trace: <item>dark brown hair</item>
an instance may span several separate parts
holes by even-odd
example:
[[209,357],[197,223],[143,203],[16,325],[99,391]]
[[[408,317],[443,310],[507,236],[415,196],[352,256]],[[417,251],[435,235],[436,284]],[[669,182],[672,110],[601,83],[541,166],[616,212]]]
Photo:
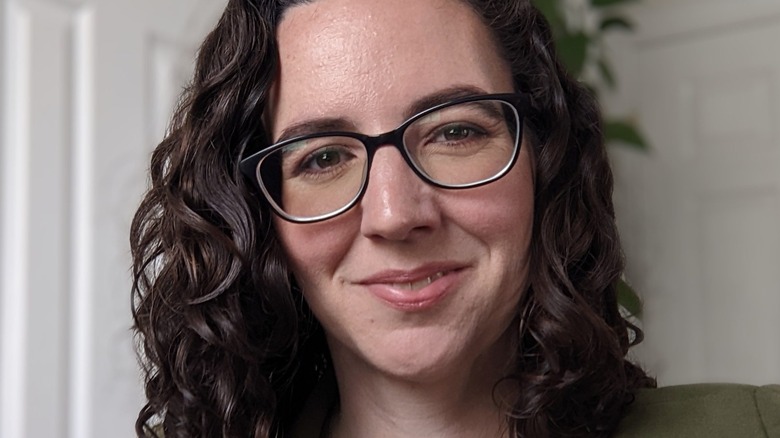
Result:
[[[230,0],[219,22],[200,48],[194,79],[181,98],[168,133],[151,158],[151,185],[133,221],[130,238],[134,264],[133,313],[148,402],[140,412],[136,424],[137,436],[194,437],[270,437],[285,434],[312,386],[331,366],[322,330],[297,290],[272,227],[269,207],[240,174],[237,163],[246,152],[268,145],[261,116],[277,66],[275,27],[285,9],[302,1]],[[637,388],[655,385],[653,380],[626,359],[630,330],[641,340],[641,333],[621,317],[616,300],[616,284],[624,266],[611,200],[612,176],[603,143],[599,110],[591,94],[567,75],[555,56],[548,24],[528,0],[462,0],[471,5],[491,29],[511,66],[516,88],[531,95],[532,109],[526,117],[535,157],[535,205],[529,286],[517,314],[517,368],[503,380],[520,388],[507,413],[510,430],[517,437],[577,436],[609,436]]]

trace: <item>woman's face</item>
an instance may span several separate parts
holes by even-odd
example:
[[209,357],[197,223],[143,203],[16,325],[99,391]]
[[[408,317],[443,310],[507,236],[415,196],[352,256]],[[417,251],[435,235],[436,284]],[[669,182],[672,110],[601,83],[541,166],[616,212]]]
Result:
[[[406,379],[434,379],[477,364],[501,363],[509,357],[506,334],[526,284],[533,209],[532,169],[527,145],[523,145],[517,163],[502,179],[478,188],[450,190],[433,187],[414,174],[394,147],[382,147],[375,154],[365,195],[354,208],[335,218],[312,224],[295,224],[276,218],[275,226],[307,302],[325,330],[338,371],[363,368]],[[500,57],[489,30],[469,7],[455,0],[418,1],[320,0],[288,9],[278,28],[280,71],[266,115],[275,141],[286,128],[311,121],[337,119],[342,128],[373,135],[397,128],[420,103],[450,95],[514,92],[508,64]]]

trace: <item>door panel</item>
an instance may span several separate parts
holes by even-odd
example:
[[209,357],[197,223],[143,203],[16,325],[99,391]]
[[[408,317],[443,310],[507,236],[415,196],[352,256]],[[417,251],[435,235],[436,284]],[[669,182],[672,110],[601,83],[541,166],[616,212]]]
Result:
[[[705,381],[764,383],[780,381],[780,226],[780,46],[780,2],[740,2],[740,14],[725,15],[735,7],[721,2],[698,3],[689,1],[636,8],[635,16],[645,30],[635,40],[616,49],[616,62],[624,63],[623,73],[630,88],[612,105],[635,108],[653,147],[647,156],[614,149],[618,189],[615,197],[627,255],[629,277],[647,302],[643,323],[647,340],[635,351],[638,358],[665,384]],[[687,26],[679,21],[682,12],[699,15]],[[676,23],[663,32],[650,26],[665,20]]]
[[7,438],[70,437],[77,438],[134,436],[133,421],[143,402],[130,330],[129,223],[145,186],[150,151],[161,138],[174,101],[192,70],[194,49],[212,26],[225,3],[205,0],[121,1],[9,0],[1,3],[2,113],[2,209],[0,213],[0,287],[0,436]]

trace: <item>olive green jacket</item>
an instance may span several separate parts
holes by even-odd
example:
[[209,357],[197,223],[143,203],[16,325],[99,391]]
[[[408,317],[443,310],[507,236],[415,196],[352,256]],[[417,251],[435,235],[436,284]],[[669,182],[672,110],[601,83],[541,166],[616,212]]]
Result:
[[[614,435],[614,438],[749,438],[757,437],[780,438],[780,385],[771,385],[760,387],[732,384],[697,384],[640,390],[635,400],[628,408]],[[336,394],[335,384],[321,384],[315,389],[293,430],[293,438],[319,438],[329,410],[334,405]]]
[[747,385],[725,384],[699,384],[667,387],[656,389],[641,390],[637,395],[636,401],[629,407],[614,436],[618,438],[647,438],[656,437],[677,438],[710,437],[714,438],[727,437],[744,438],[761,437],[780,438],[780,385],[757,387]]

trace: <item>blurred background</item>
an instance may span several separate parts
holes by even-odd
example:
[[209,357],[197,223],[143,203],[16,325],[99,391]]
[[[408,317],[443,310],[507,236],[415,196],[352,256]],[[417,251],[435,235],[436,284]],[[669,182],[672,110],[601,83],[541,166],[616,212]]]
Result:
[[[142,397],[130,330],[129,223],[144,189],[150,152],[162,137],[177,96],[191,74],[196,47],[215,22],[225,2],[219,0],[0,0],[0,411],[0,438],[76,438],[129,437]],[[625,278],[646,303],[640,321],[647,339],[631,353],[665,385],[709,381],[724,381],[759,384],[780,380],[780,0],[643,0],[620,6],[633,25],[625,31],[611,33],[602,40],[617,86],[600,94],[607,114],[633,122],[644,137],[648,148],[609,146],[617,181],[615,197],[628,265]],[[575,12],[598,2],[605,12],[622,1],[568,0]]]

